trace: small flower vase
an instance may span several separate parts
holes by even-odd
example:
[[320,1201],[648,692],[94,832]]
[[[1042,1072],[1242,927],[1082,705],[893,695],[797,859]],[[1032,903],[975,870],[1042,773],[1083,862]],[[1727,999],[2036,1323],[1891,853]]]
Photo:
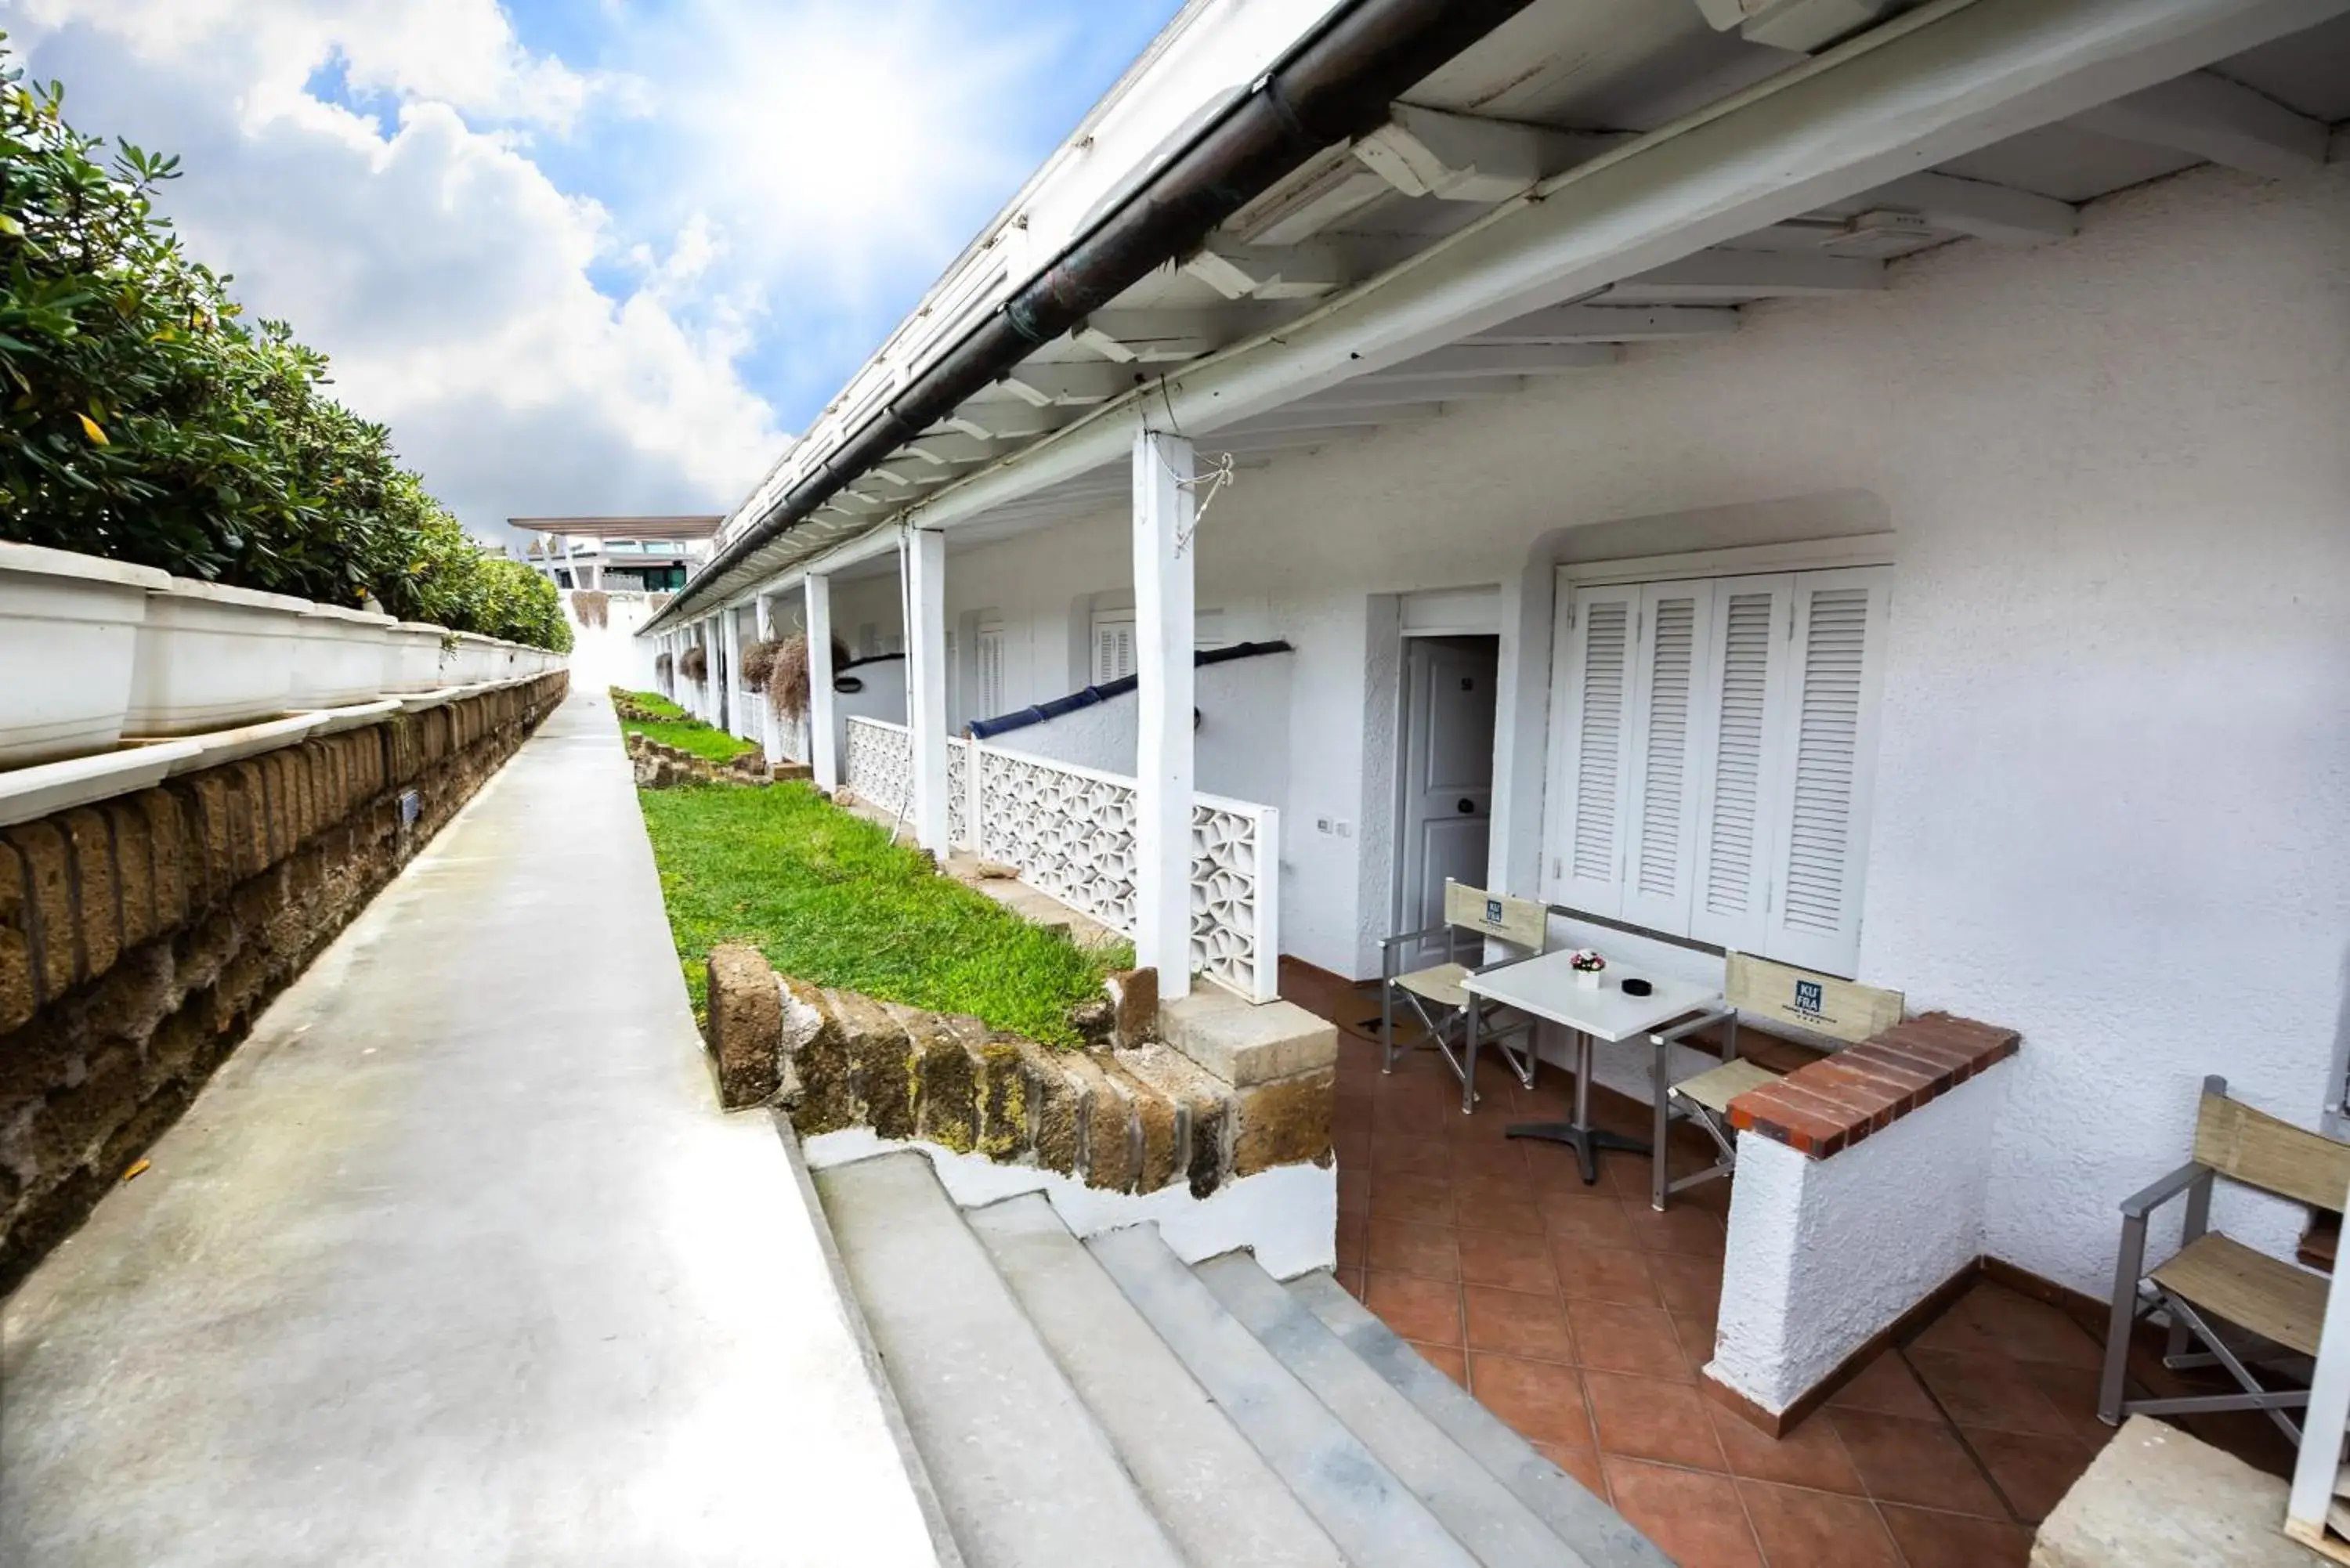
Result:
[[1579,989],[1596,991],[1602,987],[1605,971],[1574,971],[1575,982]]

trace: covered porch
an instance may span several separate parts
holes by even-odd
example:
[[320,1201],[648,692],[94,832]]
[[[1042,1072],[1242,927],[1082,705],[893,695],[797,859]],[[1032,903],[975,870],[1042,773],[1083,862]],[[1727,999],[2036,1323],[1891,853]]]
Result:
[[[2350,30],[2334,5],[2025,6],[1987,3],[1911,10],[1764,69],[1690,14],[1655,24],[1605,85],[1565,67],[1513,78],[1597,24],[1537,5],[1414,89],[1382,125],[1276,182],[1191,252],[1126,287],[824,495],[814,462],[787,462],[667,636],[691,638],[763,595],[801,595],[806,620],[903,656],[902,715],[834,716],[811,732],[818,780],[884,806],[942,855],[967,845],[1132,935],[1170,997],[1197,983],[1303,1003],[1342,1029],[1338,1256],[1370,1305],[1478,1392],[1477,1360],[1548,1390],[1511,1417],[1626,1510],[1725,1520],[1720,1561],[1792,1560],[1747,1493],[1783,1485],[1840,1502],[1770,1501],[1911,1552],[1909,1509],[1970,1518],[1984,1551],[2012,1551],[2105,1431],[2083,1397],[2097,1341],[2076,1320],[2111,1289],[2118,1200],[2177,1161],[2207,1073],[2283,1119],[2332,1131],[2344,1106],[2343,881],[2307,874],[2350,853],[2320,779],[2345,759],[2339,407]],[[1869,1148],[1812,1164],[1856,1193],[1810,1259],[1852,1288],[1775,1308],[1776,1352],[1726,1357],[1718,1314],[1731,1212],[1765,1200],[1743,1177],[1648,1207],[1647,1166],[1616,1158],[1586,1191],[1559,1150],[1507,1143],[1506,1123],[1558,1109],[1568,1041],[1547,1033],[1532,1088],[1489,1064],[1475,1109],[1428,1054],[1379,1078],[1364,1058],[1383,938],[1435,922],[1447,878],[1544,906],[1545,943],[1719,991],[1729,953],[1750,953],[2016,1031],[2022,1053],[1914,1119],[1898,1170]],[[1638,1136],[1652,1116],[1646,1049],[1599,1052],[1600,1116]],[[2217,1221],[2272,1257],[2293,1254],[2311,1211],[2248,1199]],[[1647,1377],[1641,1409],[1685,1412],[1671,1437],[1609,1438],[1607,1380]],[[1939,1504],[1863,1462],[1872,1417],[1921,1476],[1949,1471]],[[873,384],[899,388],[923,363],[918,333]],[[1279,644],[1279,656],[1205,667],[1202,649]],[[1711,1381],[1762,1413],[1729,1436]],[[2220,1434],[2274,1469],[2256,1428],[2223,1420]]]

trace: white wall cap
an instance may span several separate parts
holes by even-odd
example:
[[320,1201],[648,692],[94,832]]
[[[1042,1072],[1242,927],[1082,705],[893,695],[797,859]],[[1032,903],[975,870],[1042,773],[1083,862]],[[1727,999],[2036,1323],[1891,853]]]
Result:
[[247,607],[273,609],[294,614],[305,614],[316,607],[310,601],[296,597],[193,579],[173,576],[161,586],[150,589],[151,593],[174,597],[200,599],[213,603]]
[[155,568],[82,554],[0,540],[0,571],[70,577],[157,590],[168,587],[173,580],[168,574]]

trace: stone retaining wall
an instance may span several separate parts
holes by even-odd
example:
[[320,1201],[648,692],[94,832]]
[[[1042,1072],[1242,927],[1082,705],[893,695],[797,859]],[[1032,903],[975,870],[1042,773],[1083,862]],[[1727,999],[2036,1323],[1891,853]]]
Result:
[[803,1138],[862,1126],[889,1139],[919,1139],[1011,1165],[1034,1166],[1117,1193],[1148,1193],[1182,1182],[1202,1199],[1232,1180],[1283,1166],[1329,1160],[1336,1066],[1326,1061],[1284,1077],[1235,1087],[1162,1043],[1068,1051],[990,1029],[974,1019],[941,1015],[778,977],[755,948],[727,945],[709,959],[710,1038],[723,1099],[731,1108],[769,1103],[782,1108]]
[[516,749],[567,688],[558,673],[177,778],[161,786],[0,830],[0,1293],[12,1289],[182,1111],[260,1012]]

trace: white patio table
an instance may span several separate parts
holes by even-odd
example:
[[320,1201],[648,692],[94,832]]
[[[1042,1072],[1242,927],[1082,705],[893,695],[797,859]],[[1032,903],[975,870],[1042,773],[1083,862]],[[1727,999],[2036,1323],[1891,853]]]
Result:
[[[1582,985],[1571,965],[1572,952],[1560,950],[1471,973],[1461,983],[1471,993],[1572,1030],[1576,1041],[1575,1106],[1572,1122],[1514,1124],[1506,1128],[1506,1136],[1561,1142],[1575,1148],[1585,1184],[1596,1182],[1596,1152],[1603,1147],[1648,1154],[1652,1146],[1590,1125],[1587,1114],[1595,1041],[1620,1042],[1691,1012],[1721,1011],[1724,1004],[1721,992],[1693,983],[1662,977],[1611,961],[1595,988]],[[1479,1042],[1478,1008],[1468,1009],[1464,1112],[1471,1108]],[[1646,980],[1653,989],[1648,996],[1628,995],[1620,987],[1625,979]],[[1660,1096],[1666,1046],[1657,1044]]]

